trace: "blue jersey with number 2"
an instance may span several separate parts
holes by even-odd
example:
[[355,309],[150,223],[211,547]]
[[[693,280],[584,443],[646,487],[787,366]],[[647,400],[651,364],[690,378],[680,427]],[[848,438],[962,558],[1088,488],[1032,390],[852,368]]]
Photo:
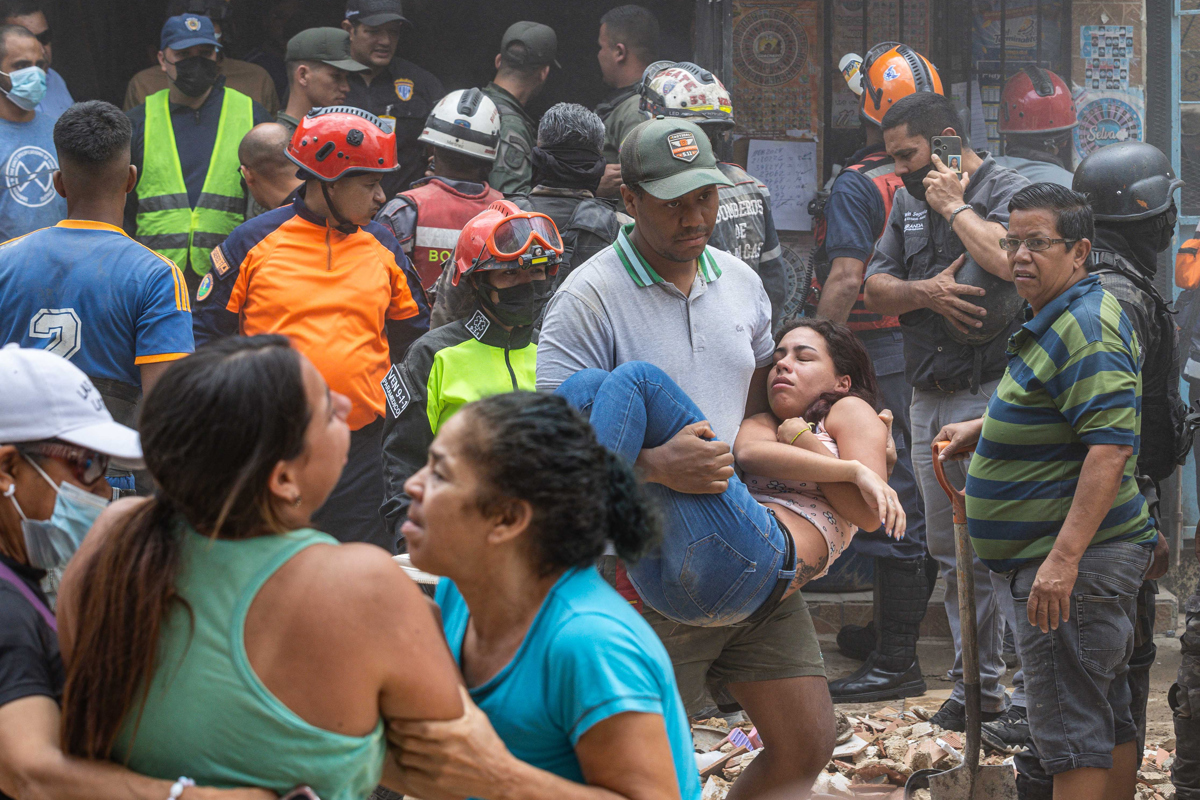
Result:
[[0,345],[15,342],[26,348],[41,348],[68,358],[89,377],[114,380],[141,387],[139,365],[176,360],[194,351],[190,302],[182,273],[172,262],[128,237],[120,228],[100,222],[68,220],[0,244]]

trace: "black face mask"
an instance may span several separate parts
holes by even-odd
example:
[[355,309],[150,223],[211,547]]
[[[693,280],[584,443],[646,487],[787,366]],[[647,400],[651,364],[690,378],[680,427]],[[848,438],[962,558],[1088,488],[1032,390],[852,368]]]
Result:
[[219,74],[219,66],[215,61],[201,56],[196,56],[175,62],[176,70],[176,77],[173,82],[180,92],[189,97],[199,97],[212,88]]
[[1170,247],[1177,219],[1177,209],[1173,201],[1170,207],[1158,220],[1158,225],[1161,226],[1157,232],[1157,238],[1155,244],[1155,253],[1162,252]]
[[932,162],[923,168],[907,173],[901,177],[904,186],[911,196],[922,203],[926,200],[926,191],[923,182],[924,178],[933,170]]
[[[503,325],[513,327],[530,327],[540,315],[551,294],[549,280],[538,280],[528,283],[502,289],[494,287],[480,280],[477,284],[477,291],[483,306],[489,312]],[[498,301],[492,302],[491,292],[497,293]]]

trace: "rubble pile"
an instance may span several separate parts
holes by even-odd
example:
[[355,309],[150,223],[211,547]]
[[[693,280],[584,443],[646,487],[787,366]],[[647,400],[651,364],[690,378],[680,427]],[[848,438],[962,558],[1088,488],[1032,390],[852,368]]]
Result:
[[[848,715],[836,709],[837,735],[833,757],[813,786],[813,797],[856,798],[860,800],[904,800],[904,783],[913,772],[923,769],[948,769],[961,764],[965,734],[944,730],[928,721],[934,713],[916,705],[900,712],[888,706],[868,714]],[[751,723],[730,728],[724,719],[714,718],[692,724],[692,732],[703,789],[702,800],[724,800],[733,782],[763,748]],[[1135,800],[1175,800],[1175,791],[1170,781],[1170,767],[1174,757],[1175,740],[1148,744],[1139,773]],[[1012,757],[981,751],[980,765],[1012,764]],[[930,800],[928,789],[917,789],[912,800]]]
[[1159,743],[1147,743],[1142,763],[1138,771],[1135,800],[1174,800],[1176,792],[1170,778],[1170,769],[1173,762],[1176,743],[1174,737]]

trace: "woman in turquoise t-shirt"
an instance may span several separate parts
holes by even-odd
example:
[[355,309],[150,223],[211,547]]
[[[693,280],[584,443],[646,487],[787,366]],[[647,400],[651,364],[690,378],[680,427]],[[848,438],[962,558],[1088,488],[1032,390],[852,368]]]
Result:
[[317,370],[281,336],[262,336],[216,341],[170,367],[144,400],[140,421],[143,453],[158,486],[156,496],[119,501],[102,513],[63,578],[58,608],[66,681],[63,700],[64,748],[73,755],[116,760],[145,775],[173,780],[182,776],[213,787],[259,786],[282,795],[297,785],[309,784],[323,800],[364,800],[378,785],[386,756],[385,721],[460,717],[459,677],[425,597],[380,548],[367,544],[344,544],[307,526],[338,480],[348,452],[347,399],[331,391]]
[[658,529],[629,466],[598,443],[588,423],[557,396],[512,392],[467,405],[444,425],[430,448],[428,464],[405,483],[413,503],[403,530],[414,566],[445,577],[436,594],[448,643],[469,688],[465,718],[449,723],[400,723],[391,725],[391,735],[400,752],[399,780],[408,794],[423,797],[467,796],[497,800],[570,800],[617,796],[634,800],[698,800],[701,794],[689,728],[668,655],[650,626],[601,577],[593,565],[610,541],[622,559],[635,559],[650,547]]

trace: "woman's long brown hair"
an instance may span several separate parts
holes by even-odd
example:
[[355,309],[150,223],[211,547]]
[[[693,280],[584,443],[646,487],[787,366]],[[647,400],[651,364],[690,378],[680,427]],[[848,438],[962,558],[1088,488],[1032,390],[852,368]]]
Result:
[[807,328],[816,331],[824,340],[837,374],[850,376],[851,386],[848,392],[825,392],[812,402],[803,415],[806,422],[817,423],[825,419],[835,402],[849,396],[859,397],[878,411],[878,385],[872,361],[865,347],[856,335],[845,326],[820,318],[800,318],[785,324],[780,330],[775,339],[777,346],[786,334],[798,328]]
[[242,538],[284,530],[271,508],[267,482],[277,462],[300,456],[310,415],[298,355],[283,336],[231,337],[208,346],[169,368],[146,398],[139,420],[145,460],[159,487],[157,493],[111,532],[83,569],[75,613],[76,631],[64,689],[62,747],[67,753],[82,757],[110,759],[117,737],[132,712],[135,735],[158,660],[162,627],[177,603],[187,604],[177,593],[176,583],[186,526],[213,537]]

